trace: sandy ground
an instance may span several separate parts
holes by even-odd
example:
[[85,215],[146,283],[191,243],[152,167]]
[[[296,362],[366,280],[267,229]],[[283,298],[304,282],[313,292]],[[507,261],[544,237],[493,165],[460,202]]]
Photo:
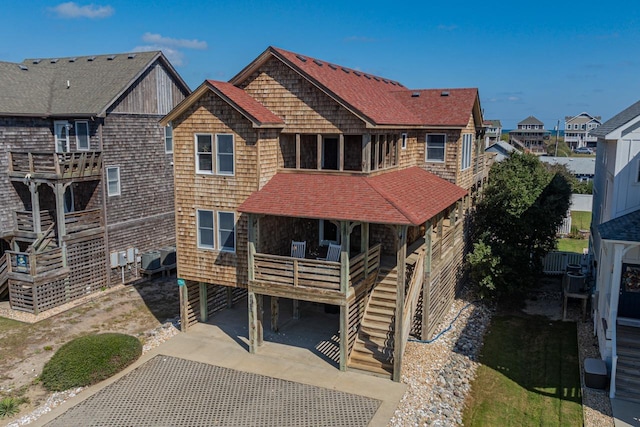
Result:
[[[178,288],[175,277],[144,280],[138,283],[105,291],[84,304],[61,311],[53,316],[34,323],[21,322],[15,319],[34,321],[33,316],[9,311],[7,301],[0,302],[0,370],[0,398],[7,396],[28,398],[28,403],[21,405],[20,412],[15,418],[29,412],[44,402],[50,394],[40,385],[38,378],[45,364],[59,347],[73,338],[91,333],[114,332],[126,333],[138,337],[144,343],[146,339],[146,332],[163,324],[169,319],[176,318],[179,312]],[[3,424],[13,419],[2,419]]]

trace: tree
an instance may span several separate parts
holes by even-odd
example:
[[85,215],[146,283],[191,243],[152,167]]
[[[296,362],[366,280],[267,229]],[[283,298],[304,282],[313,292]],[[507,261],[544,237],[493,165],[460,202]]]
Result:
[[506,296],[525,291],[529,285],[533,284],[542,270],[541,262],[544,255],[555,248],[556,240],[556,231],[565,216],[570,204],[571,186],[563,174],[549,172],[534,154],[516,154],[493,166],[490,172],[489,183],[484,191],[482,200],[478,203],[473,225],[475,230],[481,230],[477,235],[473,250],[467,257],[471,280],[480,287],[483,296]]

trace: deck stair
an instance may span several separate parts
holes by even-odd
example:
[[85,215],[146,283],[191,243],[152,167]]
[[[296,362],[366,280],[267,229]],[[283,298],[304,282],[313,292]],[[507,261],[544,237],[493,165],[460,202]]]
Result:
[[615,382],[616,386],[616,398],[627,400],[640,403],[640,328],[618,324],[617,327],[617,353],[618,357]]
[[397,283],[397,268],[381,265],[377,281],[368,300],[358,334],[349,358],[348,367],[371,372],[375,374],[387,376],[391,375],[393,371],[393,356]]
[[46,251],[57,247],[55,232],[55,223],[53,223],[31,244],[27,250],[29,252],[41,253]]
[[5,298],[8,293],[8,258],[6,253],[0,256],[0,298]]

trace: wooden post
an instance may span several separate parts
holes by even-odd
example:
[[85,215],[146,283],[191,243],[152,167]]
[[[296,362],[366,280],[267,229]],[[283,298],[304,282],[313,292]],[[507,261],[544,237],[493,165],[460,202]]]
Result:
[[296,169],[300,169],[301,165],[301,137],[299,133],[295,133],[295,140],[296,160]]
[[388,134],[381,135],[382,139],[383,139],[382,144],[382,168],[385,169],[388,165],[388,157],[387,153],[388,149]]
[[362,169],[361,167],[362,172],[370,172],[371,156],[371,134],[364,134],[362,138]]
[[263,329],[264,307],[264,298],[262,294],[257,294],[255,299],[256,303],[257,319],[257,326],[256,330],[257,336],[257,345],[262,347],[263,341]]
[[443,248],[442,242],[443,238],[443,224],[444,216],[440,213],[437,218],[437,231],[439,250],[439,256],[440,260],[442,258]]
[[226,307],[228,308],[232,308],[233,306],[233,288],[229,287],[227,287],[226,290]]
[[396,226],[396,237],[397,275],[397,286],[394,341],[394,356],[393,381],[398,382],[401,380],[401,371],[404,343],[403,339],[405,326],[402,321],[403,317],[405,292],[406,270],[406,251],[407,225]]
[[323,139],[321,134],[317,134],[317,170],[321,170],[322,168],[322,145]]
[[248,214],[248,276],[249,286],[254,279],[255,281],[255,259],[257,236],[257,224],[258,218],[253,214]]
[[293,319],[297,320],[300,318],[299,301],[300,300],[294,299],[292,301],[292,315]]
[[339,325],[340,331],[340,336],[339,367],[341,371],[347,371],[348,351],[348,327],[349,323],[348,319],[349,315],[349,306],[347,301],[346,304],[340,306],[340,321]]
[[380,135],[375,134],[377,135],[372,135],[371,150],[372,148],[372,157],[374,161],[374,170],[378,170],[379,168],[379,158],[380,152],[379,148],[380,140]]
[[430,310],[430,287],[432,252],[432,236],[433,226],[431,221],[426,221],[425,240],[424,276],[422,293],[423,292],[422,320],[421,333],[421,339],[424,340],[429,339],[428,334]]
[[34,231],[39,237],[42,232],[40,210],[39,193],[38,188],[39,184],[32,181],[29,183],[29,187],[31,196],[32,216]]
[[249,334],[249,349],[250,353],[254,354],[257,352],[259,332],[258,334],[258,309],[257,305],[256,294],[250,291],[248,294]]
[[345,158],[344,151],[344,134],[340,133],[342,134],[339,134],[339,157],[338,161],[339,165],[339,170],[342,171],[344,170],[344,156]]
[[56,220],[58,232],[58,245],[62,247],[63,239],[66,234],[65,216],[64,207],[64,200],[65,184],[57,182],[54,185],[55,200],[56,208]]
[[270,297],[271,301],[271,330],[274,332],[278,332],[279,328],[278,329],[279,309],[279,298],[277,297],[272,296]]
[[[346,296],[349,286],[349,257],[350,239],[351,223],[347,221],[340,221],[341,245],[341,255],[340,259],[341,263],[340,290],[346,301]],[[347,355],[348,343],[348,304],[345,300],[345,305],[340,306],[340,356],[340,370],[346,371],[348,354]]]
[[361,222],[361,244],[360,249],[361,253],[364,253],[364,267],[365,277],[367,277],[369,268],[369,223],[365,222]]
[[199,285],[199,289],[200,311],[200,321],[205,323],[208,319],[208,289],[206,283],[200,282]]
[[188,306],[189,302],[188,293],[188,288],[186,284],[179,287],[180,305],[181,327],[181,332],[187,332],[188,328]]

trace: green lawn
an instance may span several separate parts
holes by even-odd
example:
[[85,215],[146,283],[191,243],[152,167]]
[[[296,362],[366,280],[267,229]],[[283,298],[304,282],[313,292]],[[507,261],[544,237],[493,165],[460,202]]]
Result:
[[588,247],[589,239],[581,239],[561,238],[563,239],[558,239],[557,250],[567,252],[574,252],[582,254],[583,253],[583,249]]
[[572,223],[572,227],[576,227],[580,230],[589,230],[591,223],[591,212],[577,211],[572,211],[571,213]]
[[550,321],[546,318],[534,316],[497,316],[492,319],[490,330],[486,335],[478,369],[463,417],[464,426],[583,426],[576,323]]

